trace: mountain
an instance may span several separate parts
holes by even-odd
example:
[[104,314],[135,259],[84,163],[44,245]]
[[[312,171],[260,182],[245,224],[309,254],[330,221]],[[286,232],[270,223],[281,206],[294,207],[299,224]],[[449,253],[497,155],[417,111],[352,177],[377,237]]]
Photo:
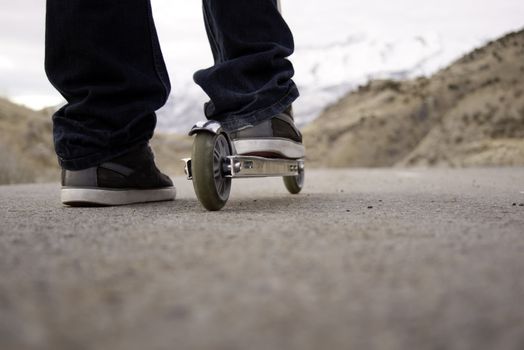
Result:
[[[452,53],[448,52],[439,35],[432,33],[423,33],[403,38],[392,38],[388,40],[368,34],[352,34],[342,40],[324,44],[305,45],[297,47],[295,54],[291,58],[296,72],[295,79],[300,91],[301,96],[294,105],[297,123],[301,128],[316,118],[326,106],[336,101],[359,85],[377,77],[404,79],[434,72],[436,68],[449,61]],[[160,130],[186,133],[194,123],[204,118],[203,105],[207,98],[201,89],[186,75],[177,80],[178,85],[173,87],[173,92],[167,104],[158,111],[158,125]]]
[[375,80],[348,94],[326,109],[319,118],[305,128],[304,134],[310,165],[339,167],[350,166],[369,167],[392,166],[473,166],[524,165],[524,30],[509,34],[470,53],[430,77],[407,80]]
[[[339,101],[330,106],[315,120],[303,128],[309,166],[370,166],[445,166],[524,165],[524,30],[506,36],[472,52],[430,77],[405,80],[374,80],[352,92],[341,97]],[[52,143],[51,109],[36,111],[12,103],[0,97],[0,183],[44,181],[57,181],[59,171]],[[183,169],[180,158],[189,156],[192,142],[190,137],[160,131],[152,141],[159,166],[169,174],[181,174]],[[326,95],[335,96],[350,86],[335,74],[318,86],[321,91],[327,91]],[[414,59],[404,65],[410,69],[396,70],[397,78],[409,77],[428,61]],[[200,105],[196,98],[185,105],[171,108],[187,108],[185,115],[190,115],[190,109]],[[335,61],[343,65],[344,59],[335,57],[329,65],[336,67]],[[339,48],[353,45],[355,40],[340,43]],[[311,76],[326,77],[312,69]],[[390,46],[386,56],[399,49]],[[327,51],[336,50],[336,46],[323,48]]]

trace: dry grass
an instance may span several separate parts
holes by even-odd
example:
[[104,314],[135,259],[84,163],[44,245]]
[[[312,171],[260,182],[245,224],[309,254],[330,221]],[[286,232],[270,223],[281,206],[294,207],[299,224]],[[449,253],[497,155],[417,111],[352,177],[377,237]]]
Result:
[[6,184],[23,183],[34,182],[36,178],[35,173],[31,168],[22,162],[21,162],[19,158],[9,151],[8,148],[3,145],[0,149],[0,184]]
[[34,182],[57,181],[58,168],[52,143],[51,116],[44,112],[38,112],[12,103],[4,99],[0,99],[0,149],[0,184],[7,184],[27,182]]

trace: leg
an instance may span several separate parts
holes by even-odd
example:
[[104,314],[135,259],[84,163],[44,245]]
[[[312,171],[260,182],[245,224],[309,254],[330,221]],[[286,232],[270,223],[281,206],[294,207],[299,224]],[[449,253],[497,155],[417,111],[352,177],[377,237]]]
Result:
[[147,144],[153,133],[156,122],[155,111],[165,103],[170,89],[169,81],[161,53],[153,22],[149,0],[108,1],[102,0],[47,0],[46,43],[46,69],[49,79],[65,98],[68,103],[54,114],[53,121],[55,146],[62,171],[61,200],[66,205],[118,205],[174,199],[176,192],[171,180],[159,171],[155,164],[152,152]]
[[46,41],[46,72],[50,81],[66,100],[67,104],[54,114],[54,142],[60,165],[67,170],[86,169],[145,145],[151,137],[156,123],[155,111],[165,103],[170,90],[170,84],[161,53],[152,17],[149,0],[108,1],[102,0],[47,0]]
[[293,38],[289,28],[279,13],[276,0],[203,0],[205,23],[215,62],[214,67],[196,72],[194,78],[210,98],[210,102],[206,105],[205,112],[209,119],[219,120],[226,129],[233,130],[261,122],[286,110],[298,96],[298,90],[291,79],[294,73],[293,66],[286,58],[294,52]]

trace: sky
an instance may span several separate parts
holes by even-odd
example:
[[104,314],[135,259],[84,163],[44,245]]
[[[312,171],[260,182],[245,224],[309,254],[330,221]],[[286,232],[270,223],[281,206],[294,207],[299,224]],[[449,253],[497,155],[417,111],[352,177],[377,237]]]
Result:
[[[294,33],[297,53],[292,57],[296,70],[295,81],[307,91],[316,91],[314,86],[328,87],[350,82],[349,86],[360,83],[381,73],[411,69],[423,60],[425,64],[417,68],[417,74],[430,74],[473,48],[510,31],[524,28],[524,1],[520,0],[397,0],[393,1],[375,0],[282,0],[283,14]],[[0,0],[0,95],[34,108],[60,104],[63,100],[48,82],[43,69],[45,0]],[[195,0],[151,0],[162,47],[172,82],[175,98],[183,99],[188,94],[203,102],[207,98],[192,81],[192,72],[213,64],[203,25],[200,2]],[[331,95],[324,101],[321,96],[312,94],[323,103],[328,103]],[[350,52],[346,47],[345,43],[350,43]]]

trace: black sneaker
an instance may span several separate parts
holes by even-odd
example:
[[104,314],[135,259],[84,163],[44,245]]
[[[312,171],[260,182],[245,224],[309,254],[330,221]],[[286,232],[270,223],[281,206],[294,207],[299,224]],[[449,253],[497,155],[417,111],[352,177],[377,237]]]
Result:
[[268,120],[254,126],[238,130],[229,134],[238,155],[250,155],[274,158],[282,158],[297,159],[305,157],[305,149],[302,142],[302,135],[294,123],[292,110],[291,107],[282,113]]
[[155,164],[153,153],[148,145],[95,167],[78,171],[62,170],[62,182],[61,197],[62,203],[72,206],[109,206],[148,202],[174,200],[176,195],[176,191],[170,178],[159,171]]

